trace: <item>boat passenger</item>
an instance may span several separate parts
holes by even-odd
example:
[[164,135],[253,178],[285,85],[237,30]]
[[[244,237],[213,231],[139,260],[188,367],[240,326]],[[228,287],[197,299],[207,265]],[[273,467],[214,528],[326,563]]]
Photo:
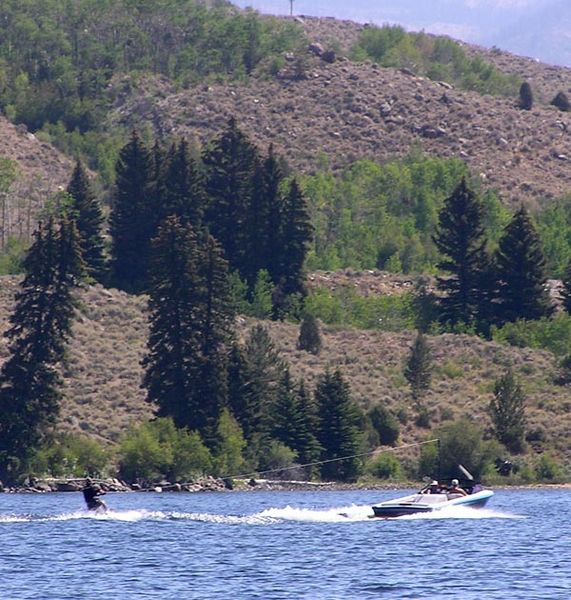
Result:
[[439,494],[441,490],[438,481],[434,480],[433,480],[429,486],[426,489],[424,493],[429,494]]
[[459,482],[458,479],[452,479],[451,482],[451,486],[448,490],[448,494],[460,494],[464,496],[468,495],[466,491],[462,488],[459,486]]
[[107,512],[107,506],[104,501],[100,499],[100,496],[106,494],[96,485],[94,485],[91,478],[87,477],[85,480],[85,486],[82,491],[88,510],[93,511],[98,511]]

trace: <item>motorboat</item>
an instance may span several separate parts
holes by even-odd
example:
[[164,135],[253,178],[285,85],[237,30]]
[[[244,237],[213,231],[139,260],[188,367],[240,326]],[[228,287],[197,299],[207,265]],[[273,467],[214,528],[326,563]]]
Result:
[[423,488],[417,493],[402,497],[373,506],[374,517],[387,518],[393,518],[413,514],[434,512],[453,506],[460,506],[476,508],[482,508],[494,494],[492,490],[485,489],[479,484],[471,480],[464,481],[452,480],[450,484],[438,481],[434,481]]

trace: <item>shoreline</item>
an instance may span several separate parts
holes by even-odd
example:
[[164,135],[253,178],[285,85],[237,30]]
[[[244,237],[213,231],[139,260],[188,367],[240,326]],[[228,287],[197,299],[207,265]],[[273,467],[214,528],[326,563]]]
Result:
[[[182,493],[250,491],[362,491],[416,489],[422,486],[424,482],[398,481],[355,483],[300,481],[296,480],[246,479],[225,480],[209,476],[185,483],[174,483],[163,481],[145,486],[138,484],[128,484],[115,478],[93,480],[105,492],[130,493],[134,492],[147,493]],[[19,486],[0,486],[0,493],[42,493],[65,492],[80,492],[84,486],[84,478],[30,478],[30,480]],[[486,486],[495,490],[526,490],[571,489],[571,482],[563,483],[534,483],[530,484],[508,483]]]

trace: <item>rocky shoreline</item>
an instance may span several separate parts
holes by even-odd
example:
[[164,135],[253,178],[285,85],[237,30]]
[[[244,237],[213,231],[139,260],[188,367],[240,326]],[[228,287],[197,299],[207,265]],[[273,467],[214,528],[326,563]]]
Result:
[[[330,491],[353,490],[395,490],[419,487],[419,482],[380,482],[361,484],[333,482],[317,482],[293,480],[249,479],[223,479],[206,476],[191,482],[177,483],[162,481],[150,484],[130,484],[114,478],[92,480],[103,492],[187,492],[192,493],[205,492],[252,491],[293,491],[326,490]],[[17,486],[4,486],[0,481],[0,493],[31,493],[80,492],[86,483],[84,478],[32,478]],[[492,489],[571,489],[571,483],[494,485]]]
[[[164,481],[148,484],[130,484],[115,478],[99,479],[93,479],[93,483],[97,485],[104,492],[195,492],[249,491],[275,491],[321,489],[345,489],[344,485],[331,482],[315,482],[290,480],[248,479],[223,479],[206,476],[195,481],[183,483],[173,483]],[[0,493],[40,493],[63,492],[78,492],[82,490],[85,484],[85,478],[36,478],[32,477],[19,486],[4,486],[0,481]]]

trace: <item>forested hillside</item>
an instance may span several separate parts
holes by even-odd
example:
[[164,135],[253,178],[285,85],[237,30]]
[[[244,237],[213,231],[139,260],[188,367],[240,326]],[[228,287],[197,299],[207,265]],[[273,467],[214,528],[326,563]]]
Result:
[[20,273],[4,280],[2,317],[5,340],[0,377],[0,477],[13,483],[28,472],[76,474],[99,472],[146,481],[310,465],[301,476],[354,482],[360,477],[433,477],[438,462],[429,451],[395,460],[381,448],[441,435],[444,449],[479,474],[494,475],[494,460],[511,458],[521,471],[518,481],[558,481],[567,477],[571,450],[566,440],[571,354],[571,182],[567,70],[549,68],[398,27],[367,27],[329,20],[264,18],[221,1],[104,2],[85,0],[76,3],[27,1],[0,6],[1,228],[0,274]]

